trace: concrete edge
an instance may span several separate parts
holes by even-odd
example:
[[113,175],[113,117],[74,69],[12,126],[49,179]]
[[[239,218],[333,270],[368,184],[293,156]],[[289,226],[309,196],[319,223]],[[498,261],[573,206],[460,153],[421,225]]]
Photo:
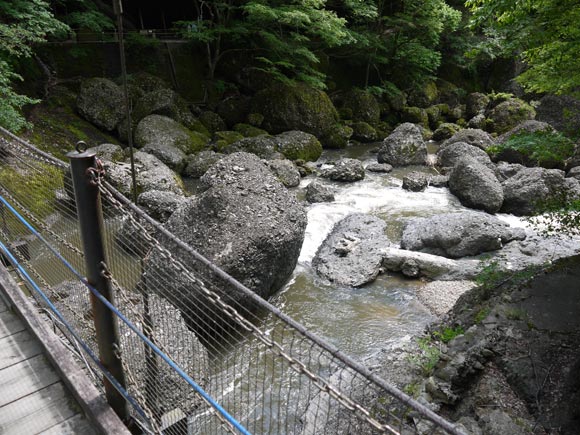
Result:
[[96,430],[103,434],[126,435],[131,435],[131,433],[116,414],[110,407],[104,398],[75,361],[69,351],[55,334],[48,328],[46,323],[40,316],[31,301],[23,294],[5,267],[0,264],[0,291],[9,302],[9,306],[13,307],[26,326],[40,342],[49,360]]

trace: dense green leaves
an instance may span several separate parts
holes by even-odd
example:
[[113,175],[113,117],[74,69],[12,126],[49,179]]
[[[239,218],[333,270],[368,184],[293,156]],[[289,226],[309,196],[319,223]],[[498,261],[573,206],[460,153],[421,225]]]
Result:
[[578,92],[580,81],[580,20],[580,3],[576,0],[468,0],[466,4],[471,8],[473,15],[472,25],[485,31],[486,38],[478,48],[479,53],[484,53],[490,56],[501,55],[520,55],[529,68],[517,79],[530,91],[562,94]]

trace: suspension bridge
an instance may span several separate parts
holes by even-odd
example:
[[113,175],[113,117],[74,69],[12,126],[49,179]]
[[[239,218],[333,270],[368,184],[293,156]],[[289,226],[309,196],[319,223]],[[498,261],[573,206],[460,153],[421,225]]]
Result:
[[[390,384],[265,301],[166,230],[109,184],[95,155],[82,149],[69,154],[70,164],[54,157],[0,128],[0,249],[6,270],[0,271],[0,290],[7,298],[0,310],[8,314],[10,304],[22,313],[17,332],[7,332],[17,347],[20,335],[33,343],[34,355],[23,353],[21,360],[44,359],[49,373],[55,372],[53,383],[79,404],[61,413],[60,420],[37,427],[25,433],[50,433],[49,428],[89,428],[97,433],[138,433],[189,434],[441,434],[465,434],[460,429]],[[43,415],[21,409],[17,399],[7,411],[0,400],[0,433],[11,433],[15,421],[26,421],[26,416]],[[6,372],[0,364],[0,386]],[[68,380],[67,372],[73,372],[75,383]],[[20,396],[39,394],[31,390]],[[31,383],[24,377],[17,382]]]

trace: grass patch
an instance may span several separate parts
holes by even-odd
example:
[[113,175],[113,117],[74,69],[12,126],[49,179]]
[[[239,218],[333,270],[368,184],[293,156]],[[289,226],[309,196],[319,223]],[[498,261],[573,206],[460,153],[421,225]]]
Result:
[[419,338],[417,342],[419,349],[418,353],[409,357],[409,362],[418,367],[421,371],[422,375],[426,377],[431,376],[441,356],[441,352],[438,346],[433,343],[430,337]]
[[448,343],[456,337],[465,333],[464,329],[460,326],[454,328],[446,327],[441,330],[433,332],[434,338],[444,343]]

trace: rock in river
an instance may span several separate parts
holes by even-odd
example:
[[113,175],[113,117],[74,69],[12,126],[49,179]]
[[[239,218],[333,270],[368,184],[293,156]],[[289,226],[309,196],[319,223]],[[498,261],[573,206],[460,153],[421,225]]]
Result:
[[[265,164],[256,156],[248,153],[235,153],[225,157],[209,169],[201,180],[208,188],[197,197],[186,200],[172,215],[165,225],[167,229],[261,297],[267,298],[281,288],[290,276],[296,264],[304,237],[306,225],[306,212],[294,196],[277,180]],[[189,325],[197,332],[203,333],[203,322],[214,322],[218,318],[210,312],[216,308],[212,303],[204,308],[204,294],[200,286],[175,271],[166,259],[154,250],[150,255],[144,270],[149,275],[171,276],[171,299],[190,320]],[[254,308],[248,297],[229,286],[221,287],[218,282],[215,289],[226,302],[249,309]],[[195,270],[197,262],[192,258],[185,262]],[[173,242],[168,242],[168,249],[173,252]],[[194,318],[202,319],[202,322],[192,322]]]
[[384,221],[376,217],[363,214],[353,214],[338,222],[318,250],[312,262],[313,266],[318,273],[328,279],[340,285],[359,287],[374,280],[379,272],[383,257],[382,250],[390,244],[384,233],[386,225]]
[[507,224],[495,217],[484,213],[474,212],[465,212],[461,213],[447,213],[425,218],[412,218],[405,223],[400,248],[453,258],[457,258],[475,255],[488,251],[500,249],[506,243],[512,240],[521,240],[525,238],[525,232],[519,228],[512,228]]

